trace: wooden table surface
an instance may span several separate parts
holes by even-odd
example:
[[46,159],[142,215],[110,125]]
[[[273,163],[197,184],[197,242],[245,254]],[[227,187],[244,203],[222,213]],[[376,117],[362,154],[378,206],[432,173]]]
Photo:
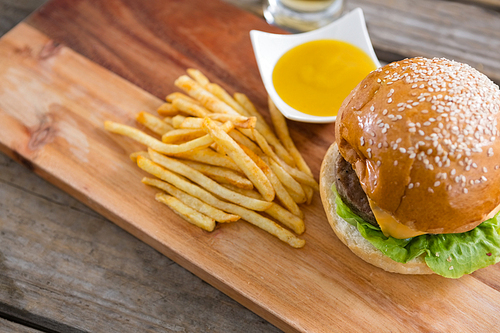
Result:
[[[79,332],[88,331],[86,322],[94,322],[93,327],[102,327],[102,332],[124,332],[131,322],[147,331],[182,332],[276,332],[281,331],[236,302],[62,191],[35,175],[27,168],[0,153],[0,332]],[[379,58],[384,62],[414,56],[442,56],[465,62],[481,70],[500,83],[500,0],[452,1],[426,0],[348,0],[348,10],[360,6],[364,10],[370,34]],[[0,0],[0,36],[6,32],[45,0]],[[226,0],[258,15],[262,12],[259,0]],[[150,308],[149,315],[136,316],[133,308]],[[128,304],[129,315],[114,311],[115,307]],[[67,313],[66,304],[79,310]],[[72,297],[76,294],[81,295],[77,303]]]

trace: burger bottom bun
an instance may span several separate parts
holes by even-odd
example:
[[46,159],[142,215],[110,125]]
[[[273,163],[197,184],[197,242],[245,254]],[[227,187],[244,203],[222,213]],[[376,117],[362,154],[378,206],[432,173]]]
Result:
[[365,261],[375,266],[390,272],[405,274],[433,274],[433,271],[426,265],[424,258],[424,254],[404,264],[394,261],[385,255],[365,239],[359,232],[356,227],[352,225],[340,217],[336,212],[335,196],[331,190],[331,186],[335,181],[335,162],[339,151],[336,143],[333,143],[325,155],[321,168],[320,175],[320,193],[322,201],[329,223],[337,236],[352,252]]

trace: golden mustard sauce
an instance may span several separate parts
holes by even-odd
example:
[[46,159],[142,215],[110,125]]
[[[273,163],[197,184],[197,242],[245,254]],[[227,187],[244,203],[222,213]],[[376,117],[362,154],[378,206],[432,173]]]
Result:
[[273,71],[273,83],[277,93],[290,107],[307,114],[317,116],[335,116],[344,100],[352,90],[367,74],[376,69],[376,65],[366,53],[357,47],[348,43],[336,40],[317,40],[302,44],[286,52],[278,61]]

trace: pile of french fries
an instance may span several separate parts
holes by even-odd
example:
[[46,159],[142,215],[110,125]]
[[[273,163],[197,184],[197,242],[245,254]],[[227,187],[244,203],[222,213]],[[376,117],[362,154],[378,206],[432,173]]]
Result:
[[185,220],[207,231],[213,231],[217,223],[229,223],[242,219],[266,231],[295,248],[302,248],[306,242],[296,236],[305,232],[304,215],[298,204],[311,202],[314,190],[318,190],[318,185],[309,168],[290,137],[285,119],[269,99],[269,105],[271,117],[276,135],[248,98],[243,93],[236,93],[232,96],[220,86],[211,82],[198,70],[188,68],[187,73],[176,80],[174,84],[186,93],[174,92],[166,97],[166,102],[157,109],[159,117],[144,111],[137,114],[136,120],[149,130],[150,134],[136,128],[110,121],[105,122],[105,130],[132,138],[148,147],[147,151],[134,152],[129,156],[140,168],[156,178],[142,178],[143,183],[163,190],[156,195],[156,200],[167,205]]

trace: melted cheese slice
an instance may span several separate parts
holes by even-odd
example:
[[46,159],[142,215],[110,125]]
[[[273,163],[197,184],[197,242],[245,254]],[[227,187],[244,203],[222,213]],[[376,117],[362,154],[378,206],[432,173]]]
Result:
[[391,215],[379,207],[372,201],[369,199],[369,204],[380,227],[384,235],[387,237],[391,236],[398,239],[404,239],[414,237],[424,234],[426,232],[416,231],[400,223]]
[[493,218],[500,210],[500,203],[495,209],[494,208],[492,212],[489,212],[491,213],[487,216],[486,220],[489,219]]

